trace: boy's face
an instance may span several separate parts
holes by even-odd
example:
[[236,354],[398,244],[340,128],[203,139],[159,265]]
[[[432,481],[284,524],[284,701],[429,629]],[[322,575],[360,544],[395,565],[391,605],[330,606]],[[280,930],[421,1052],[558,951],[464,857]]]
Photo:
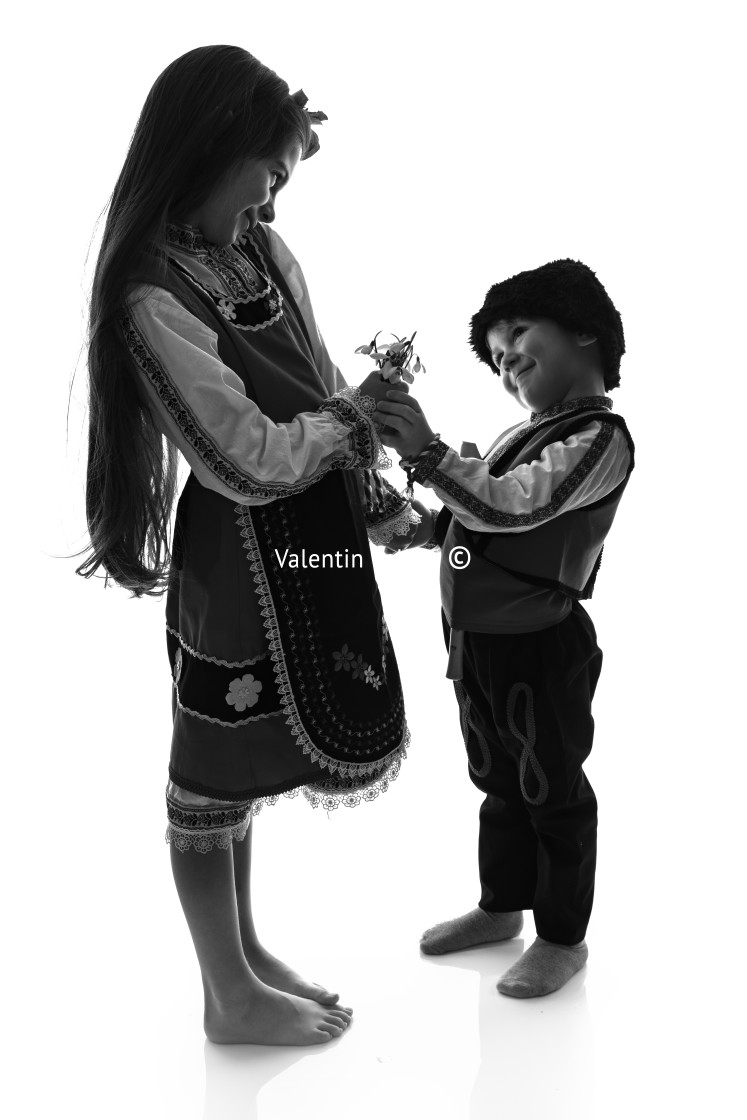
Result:
[[500,374],[504,388],[525,408],[534,412],[541,412],[555,405],[585,394],[585,384],[588,379],[588,362],[584,348],[595,341],[594,337],[570,331],[549,319],[521,317],[510,320],[501,320],[487,332],[486,340],[495,368]]

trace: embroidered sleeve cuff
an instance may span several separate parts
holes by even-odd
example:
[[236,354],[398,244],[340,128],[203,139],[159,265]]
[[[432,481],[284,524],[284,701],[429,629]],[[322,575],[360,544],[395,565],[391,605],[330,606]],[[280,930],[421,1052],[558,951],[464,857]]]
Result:
[[418,525],[422,521],[420,514],[416,512],[408,502],[404,509],[389,519],[380,521],[374,525],[369,525],[367,530],[369,539],[373,545],[384,546],[391,541],[393,537],[406,534],[410,528]]
[[346,387],[323,402],[317,411],[328,413],[348,430],[350,434],[352,458],[347,467],[369,467],[385,469],[392,465],[382,445],[372,419],[376,405],[373,398],[363,395],[357,387]]
[[431,507],[430,512],[433,518],[434,530],[432,537],[426,543],[421,546],[423,549],[430,550],[441,551],[442,544],[437,535],[436,530],[436,521],[440,511]]
[[405,459],[400,460],[400,466],[406,469],[410,483],[416,482],[422,485],[431,477],[450,448],[440,438],[436,438],[417,456],[413,460]]

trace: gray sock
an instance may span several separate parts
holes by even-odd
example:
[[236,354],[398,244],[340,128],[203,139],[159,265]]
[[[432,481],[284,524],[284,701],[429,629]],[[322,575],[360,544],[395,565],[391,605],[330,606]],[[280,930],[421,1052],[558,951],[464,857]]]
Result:
[[423,952],[430,955],[437,955],[465,949],[473,946],[503,941],[518,936],[523,926],[523,911],[500,913],[489,912],[477,908],[462,916],[436,925],[423,933],[420,945]]
[[498,991],[505,995],[520,998],[528,998],[546,995],[561,988],[570,978],[584,966],[588,957],[588,950],[585,940],[574,946],[566,946],[548,942],[537,936],[536,941],[527,949],[519,960],[502,976],[497,985]]

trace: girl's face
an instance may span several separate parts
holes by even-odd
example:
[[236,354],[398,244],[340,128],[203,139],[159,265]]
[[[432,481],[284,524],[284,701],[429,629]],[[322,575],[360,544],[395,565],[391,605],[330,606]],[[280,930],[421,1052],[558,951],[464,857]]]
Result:
[[199,229],[206,240],[218,246],[229,246],[250,227],[254,227],[258,221],[271,222],[275,217],[274,203],[277,192],[289,181],[300,159],[302,146],[294,139],[274,157],[246,158],[229,171],[200,206],[185,216],[186,223]]

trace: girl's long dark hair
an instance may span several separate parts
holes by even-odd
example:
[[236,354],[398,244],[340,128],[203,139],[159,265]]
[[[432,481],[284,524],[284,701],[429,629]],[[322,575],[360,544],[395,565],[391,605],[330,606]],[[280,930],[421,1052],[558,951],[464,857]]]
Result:
[[167,588],[170,562],[169,525],[177,488],[177,450],[162,437],[142,396],[121,329],[128,288],[139,282],[156,283],[167,274],[163,250],[166,223],[199,207],[224,175],[243,158],[273,156],[296,137],[307,155],[314,139],[307,114],[279,77],[244,50],[229,45],[197,48],[175,60],[158,78],[147,97],[111,200],[92,285],[88,337],[89,415],[86,510],[91,547],[76,573],[88,578],[102,566],[108,578],[137,595],[161,595]]

